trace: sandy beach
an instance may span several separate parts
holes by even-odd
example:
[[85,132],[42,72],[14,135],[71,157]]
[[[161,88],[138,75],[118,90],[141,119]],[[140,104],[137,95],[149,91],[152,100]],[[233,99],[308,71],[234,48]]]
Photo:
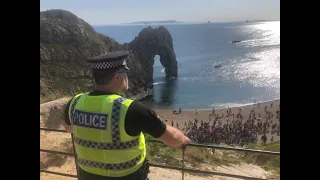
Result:
[[[274,122],[278,123],[276,119],[276,113],[279,108],[280,103],[280,99],[277,100],[264,102],[260,103],[258,102],[254,104],[245,106],[235,107],[230,108],[232,116],[227,116],[227,112],[228,108],[218,109],[215,110],[215,114],[219,116],[223,124],[227,123],[228,118],[230,121],[237,117],[235,116],[241,108],[241,114],[243,115],[243,119],[246,120],[249,118],[251,110],[254,110],[257,115],[260,114],[262,122],[265,122],[266,118],[266,114],[265,107],[267,107],[266,110],[272,114],[274,114],[273,121]],[[208,110],[208,109],[203,110],[199,109],[195,110],[187,110],[181,109],[181,114],[174,114],[172,110],[156,110],[159,117],[164,120],[166,124],[171,125],[172,121],[174,122],[174,127],[176,127],[177,122],[181,130],[184,126],[187,121],[194,121],[194,119],[205,122],[209,122],[209,115],[212,114],[212,109]],[[280,140],[280,136],[274,135],[274,141]],[[271,135],[269,132],[267,135],[269,143]],[[175,109],[177,111],[179,110]]]
[[[70,98],[63,98],[40,105],[40,127],[58,129],[62,129],[64,123],[62,114],[65,104]],[[266,114],[265,107],[267,107],[267,111],[275,115],[277,110],[279,110],[280,100],[266,102],[260,103],[258,108],[258,103],[251,105],[231,108],[231,116],[227,117],[227,109],[221,109],[215,110],[215,114],[217,114],[224,123],[236,116],[240,109],[244,120],[248,119],[250,115],[250,111],[254,109],[256,114],[260,114],[263,122]],[[212,110],[186,110],[182,109],[180,114],[173,114],[173,110],[155,110],[164,121],[167,120],[165,124],[171,125],[171,121],[173,121],[175,125],[178,123],[180,128],[184,127],[185,122],[193,121],[195,118],[204,122],[209,122],[209,116]],[[40,152],[40,168],[52,171],[67,173],[76,174],[74,161],[73,157],[68,157],[61,155],[57,155],[48,153]],[[55,132],[40,131],[40,148],[43,149],[67,152],[72,152],[72,145],[70,135],[71,134]],[[40,179],[46,180],[75,179],[71,178],[44,173],[40,173]],[[171,179],[170,176],[164,175],[170,172],[170,170],[155,171],[153,168],[151,175],[155,180],[155,177],[159,177]],[[192,179],[199,180],[204,177],[192,177]],[[280,140],[280,136],[275,136],[274,141]],[[277,121],[274,115],[274,121]],[[161,172],[165,172],[162,176]]]

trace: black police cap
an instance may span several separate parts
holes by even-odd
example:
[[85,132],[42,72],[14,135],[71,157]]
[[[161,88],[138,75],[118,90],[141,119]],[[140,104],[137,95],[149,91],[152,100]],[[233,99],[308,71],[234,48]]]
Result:
[[93,57],[88,59],[88,61],[91,65],[93,69],[97,69],[101,70],[105,69],[105,70],[123,67],[124,68],[128,70],[130,70],[127,65],[126,62],[125,58],[127,58],[129,54],[129,52],[125,51],[118,51],[114,52],[110,52]]

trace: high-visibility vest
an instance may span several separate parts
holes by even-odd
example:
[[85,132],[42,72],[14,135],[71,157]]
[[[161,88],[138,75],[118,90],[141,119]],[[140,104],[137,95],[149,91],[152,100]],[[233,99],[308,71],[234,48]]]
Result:
[[69,117],[72,125],[75,147],[76,152],[78,156],[78,164],[81,169],[87,172],[98,175],[112,177],[122,177],[133,173],[139,169],[142,166],[146,156],[146,148],[144,135],[141,133],[137,136],[131,136],[126,133],[125,128],[125,118],[128,109],[133,100],[123,98],[118,95],[111,95],[89,96],[88,93],[76,95],[71,101],[69,109]]

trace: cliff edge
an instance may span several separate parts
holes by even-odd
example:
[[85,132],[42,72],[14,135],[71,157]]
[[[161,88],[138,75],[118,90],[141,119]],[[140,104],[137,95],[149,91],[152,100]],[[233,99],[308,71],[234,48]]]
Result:
[[107,52],[122,50],[126,50],[130,52],[127,62],[128,66],[132,70],[129,75],[130,86],[127,95],[131,97],[133,96],[139,99],[152,94],[153,84],[153,72],[154,56],[159,54],[161,63],[165,68],[166,78],[177,77],[178,71],[176,58],[173,47],[173,41],[170,33],[165,27],[161,26],[155,29],[148,27],[143,29],[133,41],[127,44],[120,44],[113,39],[97,32],[86,22],[70,12],[63,10],[49,10],[40,12],[40,103],[59,98],[68,95],[73,95],[77,93],[90,90],[93,84],[89,65],[86,61],[87,58]]

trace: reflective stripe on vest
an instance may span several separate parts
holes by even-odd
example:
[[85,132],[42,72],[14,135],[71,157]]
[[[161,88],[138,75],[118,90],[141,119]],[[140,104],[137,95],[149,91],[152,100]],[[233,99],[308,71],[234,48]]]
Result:
[[[118,177],[125,176],[134,172],[140,168],[145,158],[145,142],[144,137],[142,133],[136,137],[131,137],[131,140],[127,138],[123,142],[121,141],[120,126],[120,120],[124,121],[125,114],[121,116],[121,107],[126,106],[126,109],[131,104],[132,100],[124,104],[129,104],[127,105],[122,104],[126,99],[116,95],[111,95],[108,97],[112,97],[113,101],[111,114],[110,125],[107,129],[111,130],[110,138],[109,142],[99,142],[90,140],[86,140],[86,136],[83,132],[80,137],[75,134],[77,134],[75,131],[74,140],[76,145],[76,150],[82,147],[84,148],[95,149],[96,153],[95,152],[92,156],[84,153],[88,152],[84,149],[81,150],[82,154],[89,158],[92,157],[91,159],[96,159],[100,161],[106,158],[113,163],[101,162],[90,160],[84,158],[79,155],[78,160],[79,165],[85,170],[91,173],[106,176],[114,177]],[[71,104],[69,113],[70,112],[69,116],[73,124],[75,114],[78,101],[84,96],[81,94],[76,96]],[[115,154],[119,149],[119,155],[115,156],[121,158],[118,160],[109,160],[114,158]],[[122,155],[124,155],[127,149],[130,153],[127,157]],[[97,150],[101,150],[102,153],[99,154]],[[84,94],[86,99],[88,96],[88,94]],[[105,126],[108,127],[108,119]],[[103,132],[105,129],[97,130]],[[109,151],[106,154],[102,151]],[[113,155],[108,156],[109,152]],[[123,124],[122,125],[121,129],[124,129]],[[81,128],[87,128],[83,127],[77,126]],[[141,152],[135,155],[134,151],[135,153]],[[103,96],[106,98],[109,96]],[[75,130],[77,131],[77,127]],[[79,122],[79,116],[78,119]]]
[[131,160],[124,163],[112,164],[110,164],[95,162],[78,158],[78,163],[81,164],[98,168],[109,170],[119,170],[128,168],[136,165],[137,163],[141,158],[141,156],[140,155],[135,158]]

